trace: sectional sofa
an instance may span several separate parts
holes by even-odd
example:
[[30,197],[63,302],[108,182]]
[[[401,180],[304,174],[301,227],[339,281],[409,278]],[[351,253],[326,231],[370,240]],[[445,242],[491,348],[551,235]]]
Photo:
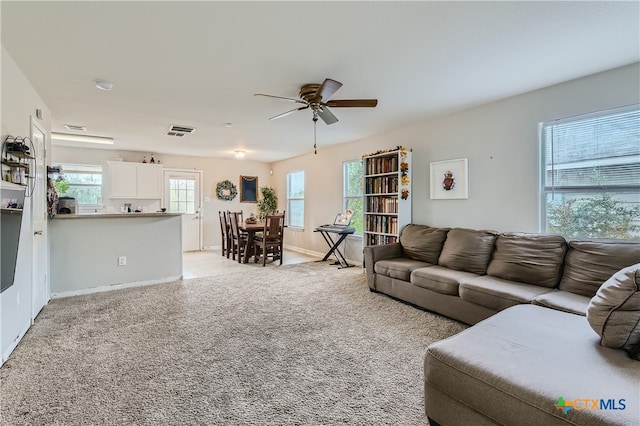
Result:
[[370,289],[475,326],[455,336],[429,346],[424,363],[425,409],[431,423],[444,425],[493,424],[533,425],[548,424],[640,424],[640,335],[640,242],[614,240],[568,240],[558,235],[511,233],[455,228],[439,228],[412,224],[403,229],[399,243],[365,247],[365,266]]

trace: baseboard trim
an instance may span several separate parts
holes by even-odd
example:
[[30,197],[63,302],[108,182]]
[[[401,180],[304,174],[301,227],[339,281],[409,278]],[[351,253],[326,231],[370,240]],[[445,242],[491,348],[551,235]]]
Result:
[[168,283],[182,279],[182,275],[176,276],[159,279],[117,284],[92,288],[51,293],[51,299],[56,299],[69,297],[110,291],[128,288],[159,284]]
[[16,338],[8,347],[6,351],[2,355],[0,361],[0,365],[1,367],[9,357],[13,351],[17,346],[31,326],[31,320],[28,320],[23,329],[21,330]]

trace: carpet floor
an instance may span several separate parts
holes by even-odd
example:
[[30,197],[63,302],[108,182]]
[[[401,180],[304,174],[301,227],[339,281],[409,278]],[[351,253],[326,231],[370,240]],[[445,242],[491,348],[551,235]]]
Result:
[[360,268],[338,269],[325,263],[314,262],[302,264],[266,267],[220,276],[51,300],[0,371],[0,425],[66,424],[153,425],[203,424],[240,425],[427,424],[423,406],[423,358],[428,344],[464,330],[463,324],[407,305],[368,290],[365,275]]

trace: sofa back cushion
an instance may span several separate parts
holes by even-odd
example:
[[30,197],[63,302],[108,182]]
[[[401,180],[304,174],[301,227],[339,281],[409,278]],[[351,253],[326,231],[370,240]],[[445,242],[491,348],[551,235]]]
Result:
[[487,274],[493,276],[507,280],[552,288],[557,285],[561,277],[563,262],[567,247],[567,243],[563,236],[556,235],[513,233],[502,233],[496,239],[492,259],[487,269]]
[[559,285],[560,289],[592,298],[602,284],[617,271],[628,266],[640,263],[640,242],[619,240],[569,240],[569,247],[566,255],[563,275]]
[[486,273],[487,266],[491,257],[497,233],[493,231],[458,228],[452,228],[447,234],[442,251],[438,260],[439,265],[452,269],[474,273],[482,275]]
[[417,260],[433,264],[437,264],[449,228],[438,228],[421,225],[409,224],[403,230],[400,237],[400,241],[405,255],[413,260]]
[[600,344],[605,347],[626,349],[633,356],[637,346],[640,342],[640,264],[636,264],[619,271],[609,278],[599,289],[590,302],[587,311],[587,320],[596,333],[601,337]]

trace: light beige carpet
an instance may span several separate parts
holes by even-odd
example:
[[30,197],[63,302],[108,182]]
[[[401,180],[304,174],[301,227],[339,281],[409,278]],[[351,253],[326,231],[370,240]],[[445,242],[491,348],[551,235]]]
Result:
[[54,300],[41,312],[34,325],[0,371],[0,425],[68,424],[161,425],[168,424],[363,424],[426,424],[423,412],[423,358],[427,345],[465,329],[462,324],[370,292],[361,268],[338,269],[323,262],[261,268],[220,276]]

